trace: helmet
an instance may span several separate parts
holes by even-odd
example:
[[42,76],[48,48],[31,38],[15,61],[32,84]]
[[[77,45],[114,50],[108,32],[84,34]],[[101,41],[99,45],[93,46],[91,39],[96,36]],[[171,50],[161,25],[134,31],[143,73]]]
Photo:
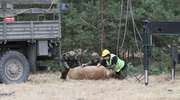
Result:
[[110,51],[106,49],[102,51],[102,57],[104,57],[108,55],[109,53],[110,55]]
[[100,55],[99,54],[95,52],[94,51],[91,55],[92,57],[96,57]]
[[92,58],[100,58],[99,54],[95,52],[94,51],[91,55]]

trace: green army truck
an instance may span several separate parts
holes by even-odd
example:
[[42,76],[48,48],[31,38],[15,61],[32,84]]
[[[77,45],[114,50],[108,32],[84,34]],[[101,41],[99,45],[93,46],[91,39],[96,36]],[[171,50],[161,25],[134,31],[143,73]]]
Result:
[[[0,0],[0,14],[1,18],[0,29],[0,82],[8,84],[25,82],[28,78],[30,72],[35,72],[37,68],[37,61],[40,60],[48,59],[53,58],[59,55],[60,55],[60,48],[59,50],[61,36],[60,23],[59,5],[57,1],[51,0]],[[3,19],[8,17],[12,17],[16,19],[16,21],[10,22],[3,21]],[[49,16],[48,18],[41,17],[44,15]]]

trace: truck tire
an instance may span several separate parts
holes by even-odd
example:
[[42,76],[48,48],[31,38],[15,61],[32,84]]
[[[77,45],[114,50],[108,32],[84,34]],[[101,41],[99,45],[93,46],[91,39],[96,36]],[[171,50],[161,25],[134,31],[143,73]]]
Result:
[[22,53],[15,51],[8,51],[4,54],[3,54],[0,60],[0,80],[1,82],[6,84],[19,83],[25,82],[28,78],[30,71],[30,69],[29,64],[26,58]]

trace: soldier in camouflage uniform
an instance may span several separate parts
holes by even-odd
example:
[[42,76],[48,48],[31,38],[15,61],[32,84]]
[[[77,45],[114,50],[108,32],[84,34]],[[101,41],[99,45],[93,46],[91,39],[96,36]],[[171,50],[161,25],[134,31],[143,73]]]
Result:
[[83,67],[88,66],[96,66],[99,62],[100,64],[101,58],[98,53],[94,52],[91,54],[91,59],[88,63],[82,64]]
[[62,57],[62,61],[64,68],[64,70],[62,72],[61,79],[66,79],[68,73],[70,68],[73,68],[81,65],[79,60],[78,57],[79,53],[78,55],[77,51],[70,51],[68,52],[63,54]]

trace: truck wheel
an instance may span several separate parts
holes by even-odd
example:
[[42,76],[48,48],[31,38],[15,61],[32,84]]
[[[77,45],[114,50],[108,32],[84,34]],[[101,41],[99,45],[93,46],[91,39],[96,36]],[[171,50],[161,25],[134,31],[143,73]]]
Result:
[[26,58],[22,53],[15,51],[9,51],[4,54],[3,55],[0,60],[0,81],[3,83],[9,84],[14,83],[18,83],[25,82],[28,78],[30,70],[29,65],[29,64]]

